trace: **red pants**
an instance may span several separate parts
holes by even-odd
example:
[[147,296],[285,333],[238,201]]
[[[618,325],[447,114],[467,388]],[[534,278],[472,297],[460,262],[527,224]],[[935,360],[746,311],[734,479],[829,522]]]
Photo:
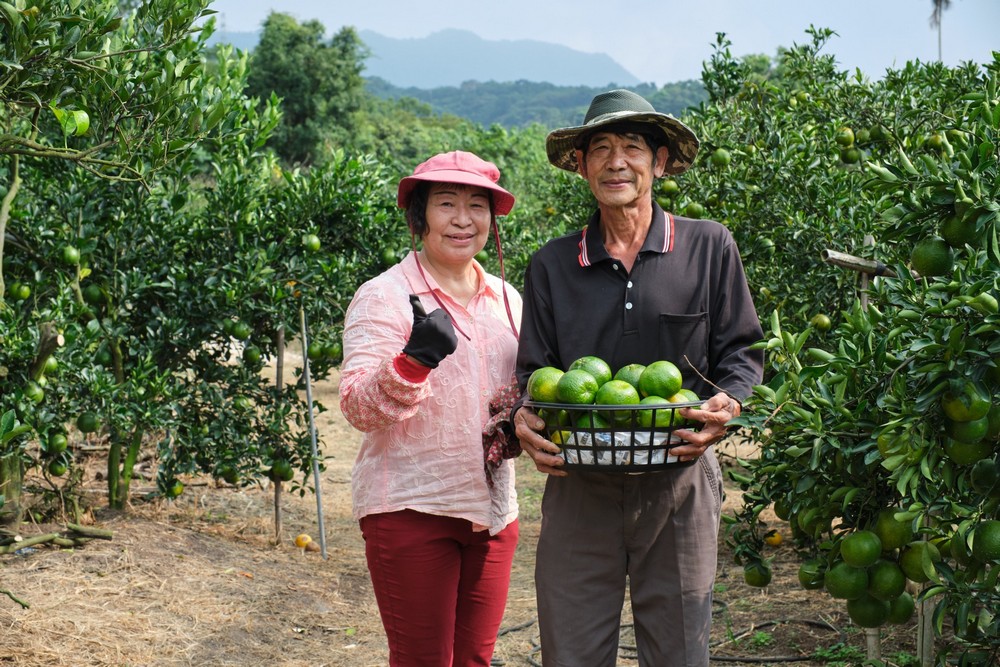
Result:
[[472,665],[489,666],[507,599],[512,563],[518,539],[517,520],[493,537],[486,531],[473,531],[470,521],[404,510],[399,512],[365,516],[360,521],[373,588],[388,641],[390,667],[464,667]]

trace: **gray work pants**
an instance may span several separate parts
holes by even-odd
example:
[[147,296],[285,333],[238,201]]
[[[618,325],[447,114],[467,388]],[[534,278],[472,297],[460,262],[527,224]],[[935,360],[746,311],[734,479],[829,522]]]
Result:
[[640,667],[703,667],[709,665],[709,639],[723,489],[720,466],[711,447],[695,464],[636,475],[571,471],[568,477],[548,477],[542,503],[542,522],[537,549],[535,577],[543,666],[548,667],[612,667],[616,666],[621,612],[628,581]]

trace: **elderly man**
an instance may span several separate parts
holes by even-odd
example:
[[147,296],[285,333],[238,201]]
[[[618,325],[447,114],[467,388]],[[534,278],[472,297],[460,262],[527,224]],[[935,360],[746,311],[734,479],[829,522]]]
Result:
[[547,138],[547,155],[554,166],[580,174],[588,183],[598,206],[582,230],[550,241],[534,254],[527,271],[516,373],[523,393],[532,370],[544,366],[568,367],[576,358],[596,354],[616,369],[631,363],[647,364],[660,359],[673,360],[684,374],[684,386],[706,399],[699,409],[683,409],[683,416],[701,423],[699,428],[675,432],[685,441],[671,451],[678,463],[638,474],[565,470],[559,447],[540,435],[544,423],[528,406],[516,405],[512,423],[523,450],[547,477],[535,573],[543,665],[567,667],[612,667],[616,664],[620,618],[627,584],[630,592],[639,664],[648,667],[708,665],[712,598],[723,487],[720,467],[712,449],[762,376],[763,354],[749,347],[763,337],[734,239],[721,223],[677,217],[659,208],[652,196],[655,179],[684,172],[693,162],[700,142],[689,128],[630,91],[614,90],[594,97],[582,125],[553,131]]

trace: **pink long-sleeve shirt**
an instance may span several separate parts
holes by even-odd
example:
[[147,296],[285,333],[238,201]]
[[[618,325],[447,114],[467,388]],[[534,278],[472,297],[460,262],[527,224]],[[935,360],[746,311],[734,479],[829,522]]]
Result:
[[[512,379],[517,347],[504,304],[501,280],[476,266],[480,288],[466,308],[448,297],[425,268],[426,282],[419,272],[413,252],[402,261],[360,287],[346,313],[340,385],[340,406],[347,420],[364,435],[351,475],[354,518],[406,509],[469,520],[477,528],[496,533],[515,519],[518,513],[512,460],[505,460],[495,474],[492,490],[485,478],[482,430],[489,417],[488,403],[494,392]],[[427,313],[439,307],[427,285],[437,293],[459,328],[471,337],[471,342],[457,332],[458,348],[421,382],[407,381],[392,364],[408,340],[413,323],[409,295],[417,293]],[[515,325],[521,321],[521,297],[510,285],[506,289]]]

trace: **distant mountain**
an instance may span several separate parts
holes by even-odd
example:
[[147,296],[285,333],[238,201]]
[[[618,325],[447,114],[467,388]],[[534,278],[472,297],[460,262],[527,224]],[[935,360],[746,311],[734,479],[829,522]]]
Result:
[[409,39],[390,38],[371,31],[359,31],[359,36],[373,54],[366,62],[365,76],[377,77],[396,86],[426,89],[460,85],[468,81],[489,82],[511,82],[520,81],[543,82],[561,86],[580,86],[605,87],[609,85],[630,86],[638,84],[639,80],[605,54],[584,53],[561,45],[529,40],[484,40],[468,30],[447,29],[432,34],[425,38]]
[[[629,87],[640,83],[638,79],[605,54],[584,53],[561,45],[529,40],[484,40],[468,30],[446,29],[423,38],[405,39],[390,38],[371,31],[359,31],[359,36],[372,53],[365,63],[364,76],[378,78],[394,86],[405,88],[432,89],[441,87],[458,86],[470,81],[503,83],[521,81],[549,83],[559,86],[584,86],[598,88],[613,86]],[[261,32],[232,32],[218,31],[210,38],[209,43],[225,42],[244,50],[254,50]]]

